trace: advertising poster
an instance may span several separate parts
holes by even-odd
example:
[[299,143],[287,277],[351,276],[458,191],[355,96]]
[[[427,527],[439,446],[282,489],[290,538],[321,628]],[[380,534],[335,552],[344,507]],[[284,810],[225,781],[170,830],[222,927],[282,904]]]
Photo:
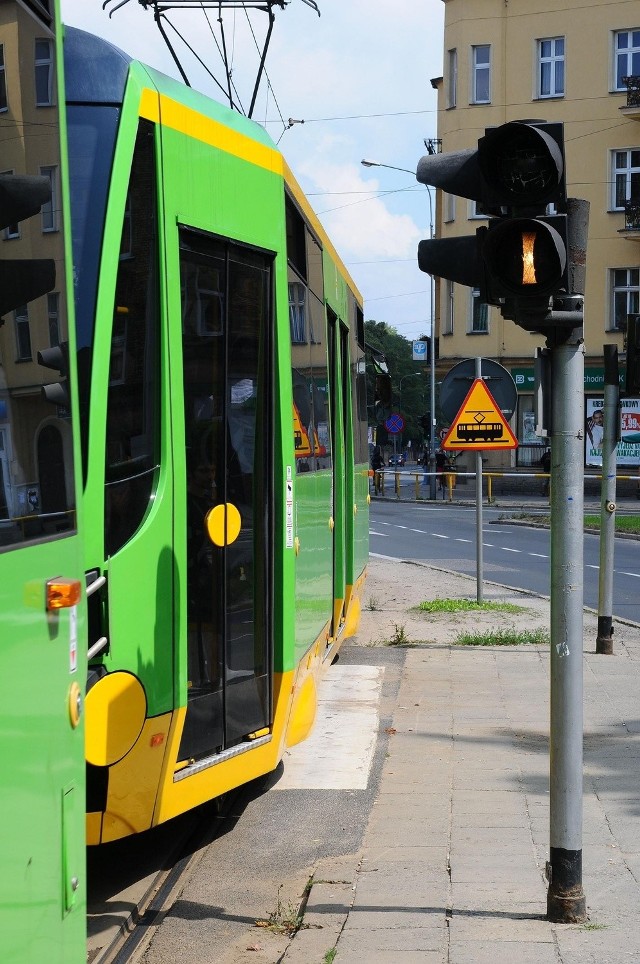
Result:
[[[617,466],[632,466],[636,467],[640,465],[640,399],[622,398],[620,407],[621,425],[621,441],[617,444],[616,457]],[[602,466],[603,406],[603,398],[586,398],[586,423],[585,440],[586,446],[585,465]]]

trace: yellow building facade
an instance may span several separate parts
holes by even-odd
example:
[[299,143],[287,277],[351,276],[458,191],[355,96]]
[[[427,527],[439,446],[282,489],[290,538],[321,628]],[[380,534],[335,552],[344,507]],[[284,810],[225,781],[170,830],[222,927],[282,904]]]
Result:
[[[590,201],[585,302],[585,394],[592,407],[603,393],[603,345],[613,343],[622,352],[626,315],[640,310],[640,4],[594,0],[568,0],[559,6],[552,0],[445,0],[443,77],[431,81],[438,92],[438,135],[443,153],[476,146],[485,129],[516,120],[538,120],[564,123],[567,195]],[[498,309],[485,307],[471,289],[436,278],[436,334],[440,336],[439,378],[460,359],[481,356],[497,360],[513,373],[518,389],[518,409],[512,425],[521,446],[517,453],[504,453],[489,460],[526,466],[540,459],[532,433],[533,389],[533,359],[536,348],[544,346],[544,338],[503,319]],[[486,220],[475,215],[475,203],[437,191],[436,237],[473,234]]]

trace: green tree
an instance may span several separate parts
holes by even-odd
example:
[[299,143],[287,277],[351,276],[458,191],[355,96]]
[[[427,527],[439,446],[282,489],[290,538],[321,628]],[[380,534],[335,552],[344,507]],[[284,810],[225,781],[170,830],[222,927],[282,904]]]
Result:
[[[414,450],[423,446],[424,434],[420,419],[425,413],[428,406],[428,373],[425,366],[412,360],[412,342],[400,334],[396,329],[385,322],[370,320],[365,322],[365,339],[367,346],[382,352],[386,358],[390,373],[393,391],[393,411],[400,412],[405,420],[405,429],[399,442],[405,448],[410,440]],[[368,367],[368,396],[370,400],[374,398],[372,373]],[[418,371],[422,374],[413,377]]]

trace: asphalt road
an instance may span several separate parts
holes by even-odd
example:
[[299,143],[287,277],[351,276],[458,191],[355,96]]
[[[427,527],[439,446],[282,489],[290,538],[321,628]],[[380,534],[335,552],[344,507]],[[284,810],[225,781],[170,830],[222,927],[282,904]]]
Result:
[[[475,508],[445,504],[424,506],[413,503],[373,502],[371,506],[370,545],[372,553],[393,558],[426,560],[451,571],[476,576],[477,568]],[[507,524],[504,508],[483,507],[483,575],[485,579],[547,595],[550,591],[550,531],[545,528]],[[614,559],[613,615],[640,623],[640,545],[636,540],[615,539]],[[598,610],[599,559],[599,536],[586,533],[584,540],[584,593],[585,605]]]

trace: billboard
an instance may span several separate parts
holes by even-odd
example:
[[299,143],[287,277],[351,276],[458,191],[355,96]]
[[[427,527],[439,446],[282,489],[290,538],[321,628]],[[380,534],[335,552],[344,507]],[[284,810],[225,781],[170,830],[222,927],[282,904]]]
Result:
[[[617,444],[616,455],[617,465],[636,466],[640,465],[640,399],[622,398],[620,404],[621,432],[621,441]],[[585,465],[602,466],[603,406],[603,398],[587,397],[586,402],[585,461]]]

